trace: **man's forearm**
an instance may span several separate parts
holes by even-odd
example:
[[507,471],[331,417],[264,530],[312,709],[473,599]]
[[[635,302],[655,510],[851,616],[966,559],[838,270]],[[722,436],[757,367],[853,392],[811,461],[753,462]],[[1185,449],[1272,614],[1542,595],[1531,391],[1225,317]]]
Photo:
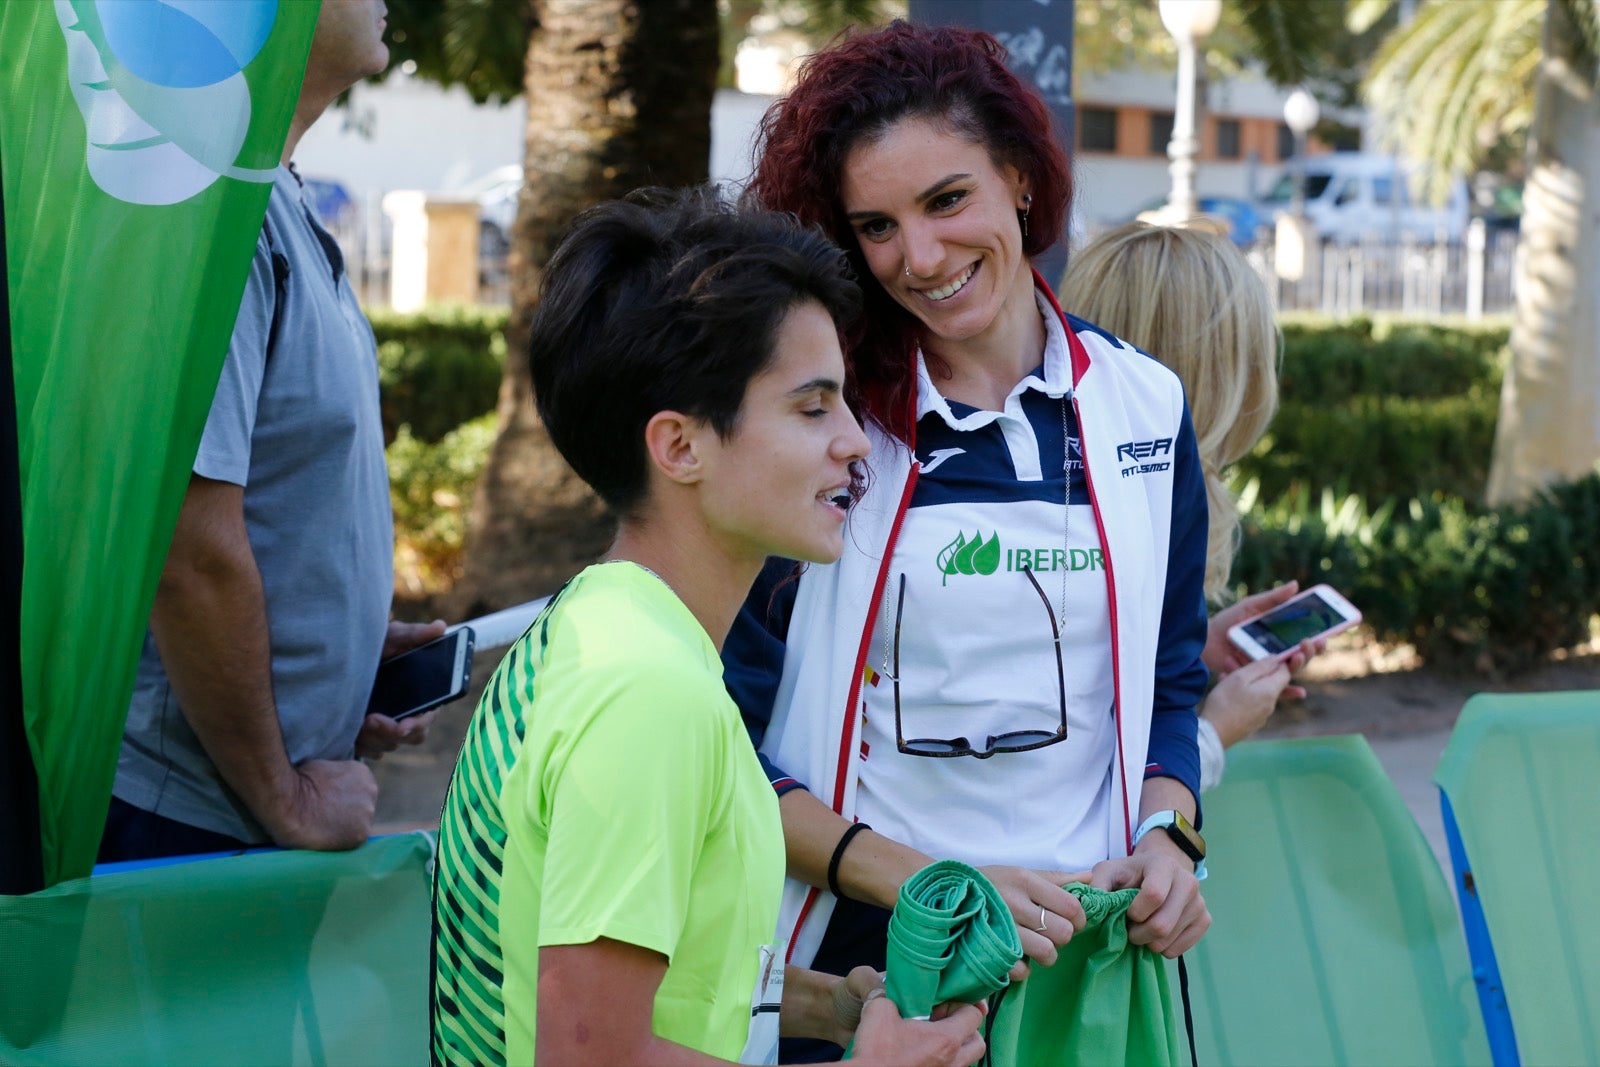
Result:
[[153,606],[151,624],[162,662],[185,718],[224,780],[270,831],[295,785],[272,692],[266,606],[261,578],[243,525],[242,503],[235,522],[228,512],[238,488],[197,479],[188,494]]

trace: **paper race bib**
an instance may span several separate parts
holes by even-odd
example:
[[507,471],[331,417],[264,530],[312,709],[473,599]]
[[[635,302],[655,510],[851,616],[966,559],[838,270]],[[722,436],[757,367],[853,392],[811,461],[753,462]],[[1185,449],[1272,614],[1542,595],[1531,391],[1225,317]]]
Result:
[[751,1003],[751,1018],[746,1045],[738,1061],[744,1064],[777,1064],[779,1032],[779,1017],[784,979],[784,954],[785,942],[780,941],[759,947],[758,951],[760,964]]

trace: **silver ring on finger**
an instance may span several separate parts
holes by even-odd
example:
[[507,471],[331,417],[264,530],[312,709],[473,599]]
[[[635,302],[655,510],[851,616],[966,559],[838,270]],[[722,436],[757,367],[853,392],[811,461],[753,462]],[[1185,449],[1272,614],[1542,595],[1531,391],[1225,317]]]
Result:
[[1040,918],[1040,924],[1034,930],[1034,932],[1043,933],[1046,931],[1047,923],[1047,910],[1045,906],[1041,905]]

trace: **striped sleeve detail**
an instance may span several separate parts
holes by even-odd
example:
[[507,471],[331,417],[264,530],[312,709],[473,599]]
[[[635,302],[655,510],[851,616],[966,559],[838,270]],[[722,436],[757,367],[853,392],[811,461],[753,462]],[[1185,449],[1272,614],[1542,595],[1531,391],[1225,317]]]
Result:
[[503,988],[504,959],[500,939],[500,897],[507,832],[502,810],[502,791],[522,746],[528,697],[532,690],[534,667],[546,639],[553,601],[544,614],[512,649],[491,679],[473,715],[440,816],[439,857],[434,876],[433,967],[430,1002],[432,1063],[478,1067],[507,1063]]

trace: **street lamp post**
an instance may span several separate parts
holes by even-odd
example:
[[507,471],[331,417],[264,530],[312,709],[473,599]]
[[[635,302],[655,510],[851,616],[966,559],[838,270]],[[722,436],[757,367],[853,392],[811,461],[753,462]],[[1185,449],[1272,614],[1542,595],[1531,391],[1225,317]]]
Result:
[[1307,136],[1320,117],[1320,109],[1316,98],[1303,88],[1296,88],[1287,98],[1284,105],[1284,119],[1294,136],[1294,189],[1291,212],[1297,217],[1303,215],[1305,203],[1306,146]]
[[1221,14],[1221,0],[1159,0],[1159,11],[1162,22],[1178,45],[1178,64],[1174,121],[1168,148],[1172,183],[1166,214],[1179,222],[1197,213],[1194,179],[1199,144],[1196,131],[1197,44],[1215,28]]
[[1284,106],[1284,119],[1294,136],[1292,164],[1294,184],[1290,211],[1279,216],[1276,222],[1275,269],[1280,279],[1297,283],[1306,282],[1314,287],[1320,273],[1320,258],[1315,230],[1305,215],[1305,154],[1306,136],[1318,120],[1320,110],[1316,98],[1302,88],[1297,88],[1288,97]]

